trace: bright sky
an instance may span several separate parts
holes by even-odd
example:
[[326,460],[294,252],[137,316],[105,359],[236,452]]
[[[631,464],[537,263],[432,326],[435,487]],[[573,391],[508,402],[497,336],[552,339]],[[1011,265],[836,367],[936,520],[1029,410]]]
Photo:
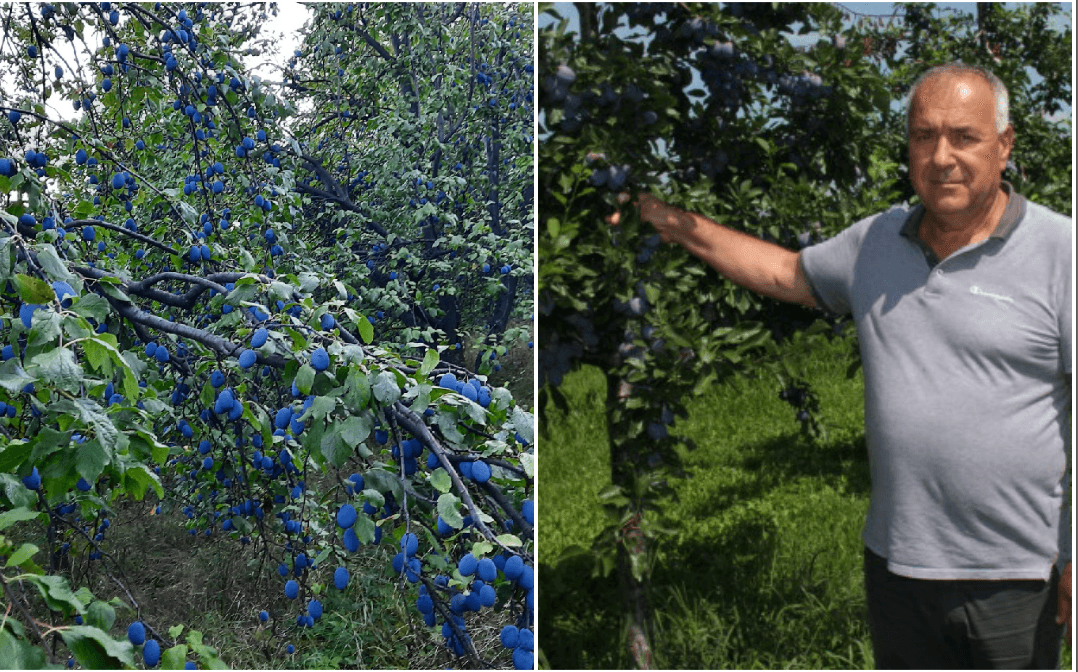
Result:
[[[300,44],[301,38],[300,30],[310,17],[312,12],[308,8],[293,0],[277,2],[279,11],[277,17],[273,17],[267,22],[265,30],[271,34],[279,34],[280,59],[276,65],[281,66]],[[253,71],[264,79],[279,80],[279,72],[271,72],[268,68],[260,67],[255,67]],[[261,64],[266,59],[259,59],[250,65]]]

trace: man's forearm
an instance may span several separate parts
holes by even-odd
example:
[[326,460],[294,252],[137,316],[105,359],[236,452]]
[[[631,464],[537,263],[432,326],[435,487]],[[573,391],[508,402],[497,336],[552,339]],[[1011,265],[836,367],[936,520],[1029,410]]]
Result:
[[697,213],[686,212],[663,203],[661,208],[655,209],[651,216],[666,221],[651,221],[667,240],[678,243],[713,267],[722,275],[734,283],[771,298],[815,307],[816,303],[799,266],[799,254],[787,249],[717,223]]

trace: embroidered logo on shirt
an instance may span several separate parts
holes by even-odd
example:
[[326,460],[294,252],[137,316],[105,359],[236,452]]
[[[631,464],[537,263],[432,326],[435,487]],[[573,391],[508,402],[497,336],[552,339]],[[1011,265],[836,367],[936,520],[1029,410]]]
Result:
[[1014,302],[1013,298],[1006,296],[989,292],[983,290],[977,285],[970,286],[970,293],[976,295],[989,297],[998,300],[1012,303]]

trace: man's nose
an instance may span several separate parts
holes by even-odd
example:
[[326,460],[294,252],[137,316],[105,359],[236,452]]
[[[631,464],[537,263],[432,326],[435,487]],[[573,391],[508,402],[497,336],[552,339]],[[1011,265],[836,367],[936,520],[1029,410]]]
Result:
[[955,159],[953,149],[948,142],[945,136],[941,135],[936,142],[932,152],[932,163],[938,168],[944,170],[949,170],[955,166]]

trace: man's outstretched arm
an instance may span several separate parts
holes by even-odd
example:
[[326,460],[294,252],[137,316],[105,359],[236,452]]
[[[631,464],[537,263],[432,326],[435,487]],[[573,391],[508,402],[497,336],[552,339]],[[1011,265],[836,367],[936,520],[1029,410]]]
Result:
[[[637,203],[641,218],[654,226],[664,242],[677,243],[707,263],[732,282],[760,294],[776,299],[812,307],[817,305],[799,262],[800,254],[717,223],[699,214],[683,211],[648,194],[640,194]],[[607,221],[615,225],[621,220],[616,212]],[[628,199],[628,195],[621,195],[622,202]]]

